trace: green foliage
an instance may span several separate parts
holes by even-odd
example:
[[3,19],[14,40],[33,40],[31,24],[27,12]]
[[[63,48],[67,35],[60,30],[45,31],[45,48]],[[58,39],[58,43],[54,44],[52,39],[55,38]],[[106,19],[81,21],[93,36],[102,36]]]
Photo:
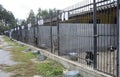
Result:
[[15,18],[12,12],[7,10],[1,5],[0,6],[0,32],[2,32],[11,28],[15,27],[16,24],[15,19]]
[[6,30],[10,29],[9,28],[8,26],[4,26],[4,25],[1,21],[0,23],[0,33],[5,31]]
[[30,10],[30,11],[29,15],[27,19],[27,23],[35,24],[35,15],[33,11],[34,10]]
[[57,10],[55,8],[53,9],[48,9],[50,10],[44,9],[43,11],[40,7],[38,10],[38,12],[36,16],[39,18],[43,17],[42,18],[50,17],[52,15],[56,15],[57,14]]

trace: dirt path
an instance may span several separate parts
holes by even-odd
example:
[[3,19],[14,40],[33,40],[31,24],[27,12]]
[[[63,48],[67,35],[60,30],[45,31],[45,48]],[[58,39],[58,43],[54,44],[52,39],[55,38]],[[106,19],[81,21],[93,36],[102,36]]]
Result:
[[11,60],[11,55],[9,51],[7,51],[8,47],[9,49],[10,47],[7,42],[4,41],[3,36],[0,36],[0,77],[10,77],[11,75],[11,73],[8,73],[2,70],[6,67],[11,66],[15,64],[17,63]]

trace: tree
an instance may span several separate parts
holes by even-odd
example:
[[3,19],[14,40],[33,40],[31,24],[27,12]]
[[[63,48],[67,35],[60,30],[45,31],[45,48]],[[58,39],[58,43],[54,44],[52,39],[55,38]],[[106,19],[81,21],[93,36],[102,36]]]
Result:
[[39,7],[38,12],[36,16],[38,18],[44,18],[48,17],[52,15],[56,15],[57,13],[57,9],[56,8],[47,10],[48,9],[43,10],[40,8]]
[[57,12],[56,8],[52,9],[49,9],[49,15],[51,16],[52,15],[56,15],[57,13]]
[[12,12],[7,10],[1,5],[0,6],[0,32],[4,31],[5,30],[10,29],[14,27],[15,27],[16,24],[15,19],[15,18]]
[[0,33],[4,32],[4,31],[9,29],[9,27],[8,26],[4,26],[4,25],[1,21],[0,23]]
[[40,8],[39,7],[38,12],[36,16],[36,18],[40,19],[41,17],[42,19],[42,9]]
[[27,24],[25,20],[22,20],[21,22],[21,26],[25,25],[24,26]]
[[32,25],[35,24],[35,15],[33,11],[34,10],[30,10],[30,11],[29,15],[27,19],[27,23],[31,23]]
[[42,16],[43,18],[47,17],[49,13],[48,10],[44,9],[46,10],[42,10]]
[[7,26],[8,24],[10,28],[14,28],[16,25],[15,18],[12,12],[8,11],[6,15],[5,14],[6,24]]

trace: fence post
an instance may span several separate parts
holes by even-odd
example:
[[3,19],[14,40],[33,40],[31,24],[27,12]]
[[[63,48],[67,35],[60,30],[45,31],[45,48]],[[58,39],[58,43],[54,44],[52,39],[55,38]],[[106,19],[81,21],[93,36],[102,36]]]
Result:
[[25,40],[24,38],[25,42],[26,44],[27,42],[27,37],[28,25],[27,27],[28,23],[25,28]]
[[97,67],[97,29],[96,16],[96,0],[93,0],[93,23],[94,35],[94,69],[98,68]]
[[120,5],[119,7],[120,3],[120,0],[117,0],[117,77],[120,77],[120,26],[119,28],[120,24]]
[[37,31],[36,38],[37,36],[36,41],[37,45],[35,46],[39,47],[39,40],[38,42],[39,34],[39,23],[38,25],[39,18],[37,18],[37,24],[36,22],[37,26]]
[[52,33],[52,13],[50,16],[50,31],[51,43],[51,53],[53,53],[53,43],[52,38],[53,40]]
[[57,12],[57,32],[58,44],[58,55],[60,55],[60,48],[59,43],[60,45],[60,41],[59,38],[60,40],[59,33],[59,9]]
[[33,29],[34,29],[33,33],[34,37],[33,35],[34,44],[32,45],[36,46],[35,39],[36,38],[35,31],[35,23],[32,23]]

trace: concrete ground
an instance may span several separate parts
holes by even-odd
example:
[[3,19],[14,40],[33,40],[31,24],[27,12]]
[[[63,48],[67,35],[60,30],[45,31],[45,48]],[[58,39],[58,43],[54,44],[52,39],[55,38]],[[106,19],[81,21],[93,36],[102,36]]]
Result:
[[13,74],[11,73],[10,73],[3,71],[5,67],[11,66],[17,63],[12,60],[11,59],[11,55],[9,51],[7,50],[12,47],[10,46],[9,46],[7,42],[4,41],[3,36],[0,36],[0,77],[9,77]]

